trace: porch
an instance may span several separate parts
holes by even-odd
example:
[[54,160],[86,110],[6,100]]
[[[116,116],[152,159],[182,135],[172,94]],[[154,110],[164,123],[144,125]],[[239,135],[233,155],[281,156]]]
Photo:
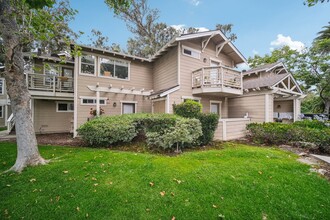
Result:
[[224,94],[231,95],[229,94],[239,95],[243,94],[243,86],[242,73],[236,70],[220,65],[221,66],[204,67],[196,70],[192,72],[192,82],[193,94]]
[[246,133],[246,125],[250,123],[250,118],[227,118],[225,119],[219,119],[218,127],[217,128],[215,132],[214,139],[215,140],[222,140],[224,141],[236,139],[245,137]]

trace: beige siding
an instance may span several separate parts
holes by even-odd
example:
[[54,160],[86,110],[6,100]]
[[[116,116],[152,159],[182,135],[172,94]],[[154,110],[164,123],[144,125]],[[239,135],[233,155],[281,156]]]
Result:
[[153,87],[154,91],[158,91],[160,90],[169,88],[174,86],[178,84],[178,56],[177,47],[176,47],[174,48],[173,48],[163,56],[159,59],[154,62],[153,67]]
[[160,101],[157,101],[153,102],[153,113],[165,113],[166,108],[165,110],[166,101],[164,100]]
[[[38,133],[47,133],[68,132],[72,131],[73,121],[73,112],[56,112],[56,103],[57,101],[51,100],[34,100],[34,123],[35,131]],[[68,102],[66,101],[58,101],[59,102]]]
[[[90,91],[87,87],[89,85],[95,86],[98,82],[100,87],[107,87],[111,84],[113,88],[121,88],[122,86],[127,89],[128,88],[132,88],[134,87],[137,91],[144,88],[146,92],[147,91],[153,89],[152,84],[152,64],[135,60],[131,60],[130,65],[130,75],[129,80],[123,80],[111,78],[99,77],[97,72],[95,76],[87,76],[78,74],[77,79],[78,83],[77,90],[78,95],[77,106],[77,127],[86,122],[91,116],[89,112],[91,108],[95,109],[97,105],[81,105],[81,97],[92,97],[96,98],[96,94],[94,91]],[[101,105],[105,112],[105,115],[121,115],[121,103],[126,101],[129,102],[136,101],[136,112],[151,112],[151,101],[143,96],[126,94],[121,94],[100,92],[100,97],[107,98],[106,105]]]
[[219,121],[218,126],[215,132],[214,137],[213,139],[216,140],[223,140],[223,122],[221,121]]
[[242,118],[248,112],[249,116],[253,122],[264,122],[265,120],[265,95],[263,94],[261,95],[249,96],[233,98],[230,98],[228,102],[229,108],[228,106],[229,118]]
[[287,100],[285,101],[274,101],[274,112],[293,112],[293,100]]

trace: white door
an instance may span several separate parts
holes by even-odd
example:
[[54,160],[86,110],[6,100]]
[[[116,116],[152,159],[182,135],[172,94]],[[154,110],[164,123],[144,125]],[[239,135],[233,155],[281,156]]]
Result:
[[135,103],[123,103],[122,106],[122,114],[130,114],[135,113]]

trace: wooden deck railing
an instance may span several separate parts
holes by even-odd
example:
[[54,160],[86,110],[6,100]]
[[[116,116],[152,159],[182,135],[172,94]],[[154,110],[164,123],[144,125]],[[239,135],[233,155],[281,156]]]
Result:
[[52,92],[63,92],[72,93],[74,90],[73,86],[74,82],[72,77],[62,77],[54,75],[28,73],[27,75],[26,73],[26,79],[28,87],[31,90],[47,91]]
[[227,67],[221,66],[218,66],[214,67],[204,67],[197,70],[193,71],[192,76],[192,87],[194,88],[207,87],[228,87],[236,89],[242,89],[243,85],[242,80],[242,76],[241,72],[235,70]]

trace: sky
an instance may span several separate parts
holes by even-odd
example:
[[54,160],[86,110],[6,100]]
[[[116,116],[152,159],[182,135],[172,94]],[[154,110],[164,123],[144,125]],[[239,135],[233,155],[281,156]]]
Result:
[[[263,55],[280,46],[287,45],[294,49],[301,50],[303,47],[310,46],[319,31],[330,22],[330,3],[320,3],[313,7],[309,7],[303,4],[303,0],[197,0],[149,0],[149,4],[151,8],[157,8],[160,12],[159,22],[164,22],[172,26],[196,27],[202,30],[213,30],[218,23],[225,24],[230,23],[234,25],[233,31],[238,37],[234,44],[246,58],[256,55]],[[103,0],[70,0],[71,7],[78,10],[75,20],[70,23],[70,27],[76,31],[81,31],[85,33],[78,40],[79,43],[86,44],[90,43],[89,37],[92,29],[100,30],[105,36],[109,37],[110,43],[116,43],[120,44],[122,48],[126,48],[126,40],[133,35],[127,30],[126,23],[115,17],[113,13],[104,2]]]

